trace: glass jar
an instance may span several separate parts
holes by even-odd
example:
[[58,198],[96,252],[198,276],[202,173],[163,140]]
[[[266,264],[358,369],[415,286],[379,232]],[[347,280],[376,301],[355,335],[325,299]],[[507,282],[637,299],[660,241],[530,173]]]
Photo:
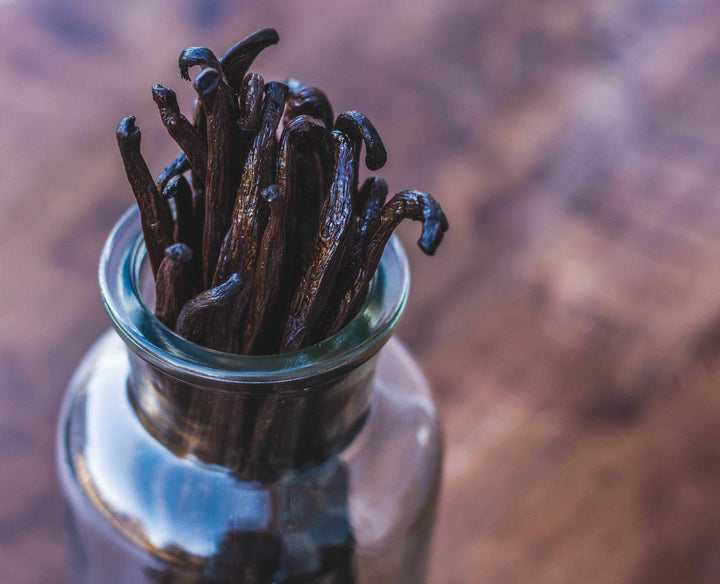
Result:
[[412,358],[391,335],[405,304],[410,279],[404,253],[396,238],[388,246],[361,313],[338,334],[307,349],[283,355],[245,356],[217,352],[186,341],[161,324],[153,315],[141,290],[151,288],[137,208],[125,213],[108,239],[100,261],[100,290],[115,329],[103,335],[80,364],[68,388],[60,416],[57,445],[60,481],[68,504],[72,583],[269,583],[417,584],[424,581],[441,470],[441,434],[436,409],[427,383]]

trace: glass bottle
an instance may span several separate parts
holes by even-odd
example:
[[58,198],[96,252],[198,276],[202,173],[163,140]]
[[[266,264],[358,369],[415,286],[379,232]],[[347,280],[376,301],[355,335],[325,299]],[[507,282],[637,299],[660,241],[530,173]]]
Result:
[[152,298],[152,278],[148,278],[138,212],[133,208],[120,220],[107,241],[100,262],[100,291],[115,328],[102,336],[81,362],[68,388],[59,420],[57,449],[60,480],[67,501],[72,583],[271,583],[416,584],[424,582],[441,469],[441,431],[429,387],[412,358],[391,335],[405,304],[410,279],[404,252],[395,237],[388,246],[361,313],[337,335],[298,352],[267,356],[244,356],[217,352],[186,341],[157,321],[144,298]]

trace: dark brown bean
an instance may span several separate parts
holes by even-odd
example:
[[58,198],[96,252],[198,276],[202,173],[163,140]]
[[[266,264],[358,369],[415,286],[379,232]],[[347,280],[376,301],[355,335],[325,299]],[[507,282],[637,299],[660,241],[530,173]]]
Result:
[[205,47],[188,47],[181,52],[178,61],[179,68],[181,77],[186,80],[190,81],[189,73],[189,69],[194,66],[200,66],[202,70],[209,68],[214,69],[218,71],[222,71],[222,67],[219,61],[211,50]]
[[207,146],[204,138],[199,135],[191,122],[181,114],[175,92],[163,85],[152,85],[153,98],[158,107],[163,123],[171,137],[175,140],[186,155],[193,172],[204,181],[206,172],[207,160]]
[[[261,234],[265,223],[260,195],[262,189],[271,184],[274,180],[275,132],[279,123],[287,95],[287,86],[271,81],[265,88],[266,94],[263,104],[261,127],[255,136],[245,163],[233,210],[229,228],[223,241],[212,283],[221,282],[232,273],[239,273],[251,287],[256,264]],[[212,335],[206,341],[214,348],[231,352],[238,352],[241,338],[240,331],[247,307],[247,295],[236,300],[226,314],[218,315],[212,328]]]
[[361,261],[367,242],[368,231],[380,215],[382,208],[385,204],[388,192],[388,187],[385,180],[375,177],[369,177],[364,182],[358,193],[357,200],[358,211],[352,239],[353,244],[346,262],[350,270]]
[[365,160],[367,168],[372,171],[378,170],[384,166],[387,160],[387,152],[377,130],[367,117],[361,113],[354,110],[347,110],[339,115],[335,122],[335,129],[343,132],[347,134],[351,137],[356,148],[359,161],[359,150],[361,142],[365,142],[366,153]]
[[245,354],[251,354],[253,350],[257,336],[264,326],[268,310],[273,307],[279,292],[286,248],[286,201],[282,196],[278,185],[271,185],[263,190],[261,194],[263,199],[268,205],[270,209],[270,218],[265,228],[258,256],[247,319],[245,324],[241,346],[241,352]]
[[287,87],[277,82],[271,82],[266,87],[266,95],[263,105],[263,113],[261,127],[256,135],[245,163],[241,180],[232,214],[231,224],[223,242],[213,282],[223,281],[231,273],[240,273],[246,280],[254,271],[260,238],[259,234],[262,226],[258,220],[261,190],[272,182],[274,153],[273,149],[275,132],[279,123],[287,95]]
[[222,238],[227,228],[234,191],[234,174],[232,164],[233,143],[237,136],[234,132],[236,128],[236,118],[231,111],[227,101],[219,91],[221,74],[213,68],[205,68],[195,81],[194,85],[206,115],[208,150],[205,186],[205,207],[202,252],[202,274],[204,287],[210,287],[222,243]]
[[[387,184],[383,179],[375,177],[369,177],[364,182],[358,193],[357,204],[360,210],[353,229],[352,246],[347,250],[328,305],[332,307],[339,307],[347,291],[355,285],[354,281],[356,273],[360,268],[367,244],[368,232],[378,219],[387,196],[388,190]],[[320,324],[314,332],[313,341],[319,341],[335,333],[338,329],[332,326],[335,316],[332,310],[328,310],[324,314]]]
[[199,294],[185,304],[177,318],[176,327],[176,332],[188,340],[197,342],[203,337],[206,322],[213,311],[232,302],[234,298],[246,288],[243,280],[238,274],[234,274],[224,283]]
[[168,200],[173,199],[175,203],[175,218],[174,240],[188,245],[195,253],[194,238],[193,195],[189,184],[183,175],[179,175],[168,182],[163,192],[163,199]]
[[302,86],[293,92],[288,100],[284,118],[284,124],[286,125],[294,118],[300,115],[307,115],[321,120],[329,131],[333,125],[333,109],[326,95],[322,90],[312,87]]
[[241,88],[239,97],[240,103],[240,110],[239,123],[240,129],[244,132],[254,132],[259,129],[262,118],[262,100],[264,92],[264,81],[263,77],[257,74],[252,73],[247,75]]
[[[324,140],[329,132],[313,118],[306,115],[300,115],[290,120],[284,129],[281,137],[277,161],[277,178],[282,196],[291,212],[286,241],[292,242],[295,249],[300,252],[301,245],[296,237],[296,228],[308,227],[310,231],[310,247],[318,228],[320,199],[317,191],[301,190],[298,199],[297,176],[300,170],[310,173],[316,169],[300,168],[302,162],[312,165],[311,156],[318,152],[324,157]],[[321,181],[317,180],[313,186],[320,187]],[[298,258],[293,258],[294,263]]]
[[165,248],[173,243],[173,222],[170,210],[167,202],[163,200],[157,189],[154,180],[140,151],[141,133],[135,123],[135,116],[130,116],[123,119],[118,127],[116,135],[118,144],[127,176],[139,207],[143,232],[149,260],[155,276],[163,259]]
[[221,65],[229,85],[239,92],[249,68],[254,60],[262,50],[279,42],[279,35],[273,28],[265,28],[257,31],[239,42],[226,52],[221,61]]
[[159,193],[163,191],[170,180],[176,176],[180,175],[190,170],[190,165],[184,152],[179,155],[159,174],[155,180],[156,187]]
[[351,225],[352,211],[352,186],[354,182],[354,149],[351,141],[343,132],[334,131],[330,134],[329,142],[334,162],[333,166],[331,187],[322,209],[320,231],[316,239],[312,254],[312,262],[293,298],[288,319],[280,348],[282,353],[299,349],[307,344],[309,333],[318,320],[325,303],[331,291],[344,251],[344,245]]
[[407,218],[423,223],[422,235],[418,241],[420,249],[429,256],[434,254],[448,228],[448,222],[440,206],[431,195],[415,190],[409,190],[398,193],[383,207],[381,212],[367,232],[365,248],[362,261],[348,286],[339,306],[333,308],[333,316],[328,334],[333,334],[345,325],[365,295],[370,282],[378,267],[384,248],[397,225]]
[[284,129],[280,141],[277,159],[277,180],[283,200],[287,208],[285,241],[287,248],[284,261],[278,298],[255,343],[254,352],[258,354],[269,354],[277,352],[289,313],[290,303],[303,275],[309,266],[314,239],[319,229],[319,217],[322,200],[320,196],[323,171],[319,156],[325,157],[325,137],[328,132],[319,121],[304,115],[293,119]]
[[[340,114],[335,121],[335,129],[344,132],[352,139],[354,150],[354,171],[355,175],[353,189],[353,223],[357,223],[363,210],[363,203],[358,196],[359,171],[361,147],[364,141],[366,153],[365,160],[368,170],[377,170],[385,164],[387,157],[386,151],[378,132],[368,118],[355,110],[349,110]],[[352,232],[348,252],[352,249],[352,238],[356,234]]]
[[163,324],[172,329],[185,302],[185,289],[186,265],[192,258],[192,252],[188,246],[183,243],[176,243],[166,249],[164,258],[157,273],[156,282],[156,298],[155,315]]

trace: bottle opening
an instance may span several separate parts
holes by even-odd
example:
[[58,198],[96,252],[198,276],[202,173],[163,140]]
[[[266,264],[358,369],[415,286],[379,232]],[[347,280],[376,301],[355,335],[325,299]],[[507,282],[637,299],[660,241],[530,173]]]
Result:
[[124,214],[113,229],[103,249],[99,269],[99,278],[102,297],[115,329],[133,352],[146,361],[179,379],[203,379],[230,384],[263,384],[295,380],[327,374],[332,371],[356,367],[376,353],[389,338],[401,315],[407,299],[410,278],[406,256],[398,239],[393,236],[387,246],[363,306],[355,318],[336,334],[316,344],[295,352],[275,355],[250,356],[219,352],[188,341],[166,327],[154,315],[143,282],[142,272],[146,254],[137,207],[133,207]]

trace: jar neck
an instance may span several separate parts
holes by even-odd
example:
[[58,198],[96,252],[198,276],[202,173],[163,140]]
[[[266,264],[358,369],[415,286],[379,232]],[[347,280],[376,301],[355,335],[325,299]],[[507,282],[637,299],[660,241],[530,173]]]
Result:
[[131,402],[143,426],[164,446],[179,456],[191,456],[205,463],[225,467],[243,480],[256,481],[272,480],[287,472],[321,464],[340,453],[359,432],[370,411],[373,394],[372,378],[375,370],[376,356],[347,370],[288,382],[246,384],[238,383],[220,388],[201,380],[180,380],[130,352],[130,374],[128,390]]
[[361,311],[338,334],[299,351],[278,355],[250,356],[218,352],[187,341],[160,323],[148,308],[155,293],[147,263],[138,211],[135,206],[120,219],[107,241],[101,257],[99,275],[102,296],[115,329],[128,346],[130,357],[129,395],[140,420],[152,435],[173,452],[231,469],[238,476],[252,481],[276,477],[288,470],[319,464],[338,453],[352,440],[368,414],[372,398],[372,380],[377,352],[389,339],[404,308],[409,287],[409,273],[403,249],[394,237],[389,241]]

